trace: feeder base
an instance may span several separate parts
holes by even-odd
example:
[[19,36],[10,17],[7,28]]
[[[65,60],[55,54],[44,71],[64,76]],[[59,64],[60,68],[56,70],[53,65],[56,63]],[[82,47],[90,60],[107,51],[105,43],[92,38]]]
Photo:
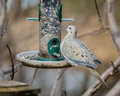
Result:
[[37,51],[28,51],[20,53],[16,56],[16,59],[22,63],[24,65],[29,67],[40,68],[50,68],[48,69],[53,68],[62,68],[71,67],[71,65],[67,63],[67,61],[66,60],[54,61],[41,61],[33,59],[37,56],[38,56],[39,50],[35,50]]

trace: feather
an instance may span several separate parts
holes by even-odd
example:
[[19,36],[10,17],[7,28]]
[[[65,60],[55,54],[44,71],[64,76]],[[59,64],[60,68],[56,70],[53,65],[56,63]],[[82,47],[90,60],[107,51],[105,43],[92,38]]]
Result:
[[90,72],[101,82],[104,86],[108,88],[108,86],[104,81],[96,70],[89,68]]
[[100,63],[102,62],[97,59],[96,58],[93,54],[91,50],[82,42],[81,42],[83,47],[85,48],[90,52],[91,56],[93,59],[95,63],[102,64]]
[[100,64],[101,64],[101,61],[100,61],[96,59],[94,59],[94,62]]

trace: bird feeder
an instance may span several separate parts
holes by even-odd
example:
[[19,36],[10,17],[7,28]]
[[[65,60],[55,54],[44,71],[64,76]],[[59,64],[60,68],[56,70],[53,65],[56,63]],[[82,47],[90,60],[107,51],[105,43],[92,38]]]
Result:
[[38,18],[27,18],[27,20],[39,21],[40,22],[39,45],[39,50],[35,51],[31,51],[23,52],[17,55],[17,59],[23,63],[24,65],[32,67],[53,68],[67,67],[70,66],[64,59],[61,55],[60,53],[60,49],[61,33],[61,22],[64,21],[72,21],[74,20],[70,18],[68,19],[64,18],[63,20],[62,15],[62,5],[61,0],[39,0],[38,8],[39,10],[39,14]]

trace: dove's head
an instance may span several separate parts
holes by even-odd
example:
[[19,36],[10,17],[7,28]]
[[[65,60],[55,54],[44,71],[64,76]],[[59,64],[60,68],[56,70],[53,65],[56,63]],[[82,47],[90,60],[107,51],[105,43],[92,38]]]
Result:
[[64,29],[69,32],[67,33],[72,36],[76,37],[77,33],[77,30],[75,26],[74,25],[70,25],[66,28],[68,29]]

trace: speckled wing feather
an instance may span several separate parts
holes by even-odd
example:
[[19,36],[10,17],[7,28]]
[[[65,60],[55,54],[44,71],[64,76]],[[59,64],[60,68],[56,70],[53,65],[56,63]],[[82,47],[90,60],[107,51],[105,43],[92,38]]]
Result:
[[64,56],[68,61],[69,62],[73,65],[80,65],[88,67],[95,69],[97,67],[95,63],[94,65],[93,57],[92,59],[90,52],[80,44],[79,43],[77,40],[65,40],[62,46],[61,51]]
[[91,57],[92,57],[94,62],[100,64],[102,63],[97,59],[96,58],[91,51],[87,46],[85,46],[87,45],[82,42],[77,40],[77,43],[78,41],[80,45],[87,50],[88,50],[91,55]]

